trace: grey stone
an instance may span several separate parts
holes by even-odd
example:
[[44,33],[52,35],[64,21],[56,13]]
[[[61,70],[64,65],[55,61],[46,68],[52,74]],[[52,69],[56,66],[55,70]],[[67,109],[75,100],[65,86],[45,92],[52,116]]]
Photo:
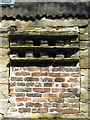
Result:
[[27,93],[26,96],[31,97],[41,97],[43,95],[39,93]]
[[88,57],[88,49],[86,50],[80,51],[80,58],[83,58]]
[[89,44],[90,42],[88,41],[80,41],[80,49],[88,49]]

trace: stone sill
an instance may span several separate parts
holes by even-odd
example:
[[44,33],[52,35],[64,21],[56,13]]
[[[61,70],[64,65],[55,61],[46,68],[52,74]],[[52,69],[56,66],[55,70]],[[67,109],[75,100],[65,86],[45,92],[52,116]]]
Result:
[[36,118],[47,119],[45,118],[49,119],[48,118],[52,119],[59,118],[88,118],[88,115],[82,114],[48,114],[44,113],[46,114],[40,113],[34,113],[36,114],[28,113],[5,113],[4,116],[4,118]]

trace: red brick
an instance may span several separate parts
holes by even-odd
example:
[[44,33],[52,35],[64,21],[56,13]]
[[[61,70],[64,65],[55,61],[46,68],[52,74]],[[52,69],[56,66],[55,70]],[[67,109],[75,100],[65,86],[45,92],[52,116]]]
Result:
[[24,41],[29,44],[32,43],[33,45],[33,41],[31,40],[27,40],[29,41]]
[[63,109],[62,112],[64,114],[73,114],[78,113],[80,112],[76,109]]
[[24,104],[22,103],[17,103],[17,106],[24,106]]
[[33,88],[33,91],[38,92],[42,92],[42,93],[46,92],[50,92],[50,88]]
[[17,102],[22,101],[26,101],[30,100],[31,102],[31,98],[28,98],[24,97],[26,98],[16,98],[16,100]]
[[54,97],[50,97],[49,100],[49,102],[55,102],[60,103],[64,101],[60,99],[62,98],[56,97],[58,98]]
[[47,98],[35,98],[34,97],[33,102],[48,102]]
[[38,71],[38,68],[36,67],[31,67],[27,70],[32,71]]
[[53,72],[61,70],[59,69],[61,68],[54,67],[52,70]]
[[81,75],[78,73],[71,73],[71,76],[74,77],[79,77]]
[[69,87],[69,84],[67,83],[62,83],[62,87]]
[[41,68],[40,71],[48,71],[48,68]]
[[44,87],[52,87],[52,83],[44,83]]
[[33,107],[34,105],[34,103],[28,102],[26,103],[26,107]]
[[59,77],[69,77],[71,75],[68,73],[61,73],[61,76]]
[[26,86],[29,87],[30,86],[34,86],[34,83],[26,83]]
[[44,95],[43,93],[43,97],[58,97],[58,94],[49,93],[45,93]]
[[31,74],[28,72],[16,72],[15,75],[18,76],[22,76],[20,75],[24,76],[29,75]]
[[27,77],[23,79],[26,81],[39,81],[39,78],[31,77]]
[[51,111],[49,112],[56,112],[61,113],[61,109],[57,108],[53,108],[49,110]]
[[42,107],[42,104],[40,103],[35,103],[35,105],[33,106],[38,107]]
[[66,81],[69,82],[77,82],[79,80],[76,78],[70,78]]
[[16,82],[11,82],[10,85],[11,87],[16,85]]
[[10,104],[11,107],[15,107],[17,105],[13,102],[11,103]]
[[49,73],[49,77],[60,77],[60,73]]
[[14,88],[10,88],[10,92],[14,92]]
[[64,82],[65,80],[65,78],[55,78],[55,82]]
[[66,99],[63,101],[70,103],[79,103],[79,100],[77,99]]
[[52,88],[52,92],[58,93],[61,92],[65,92],[67,90],[60,88]]
[[47,76],[47,75],[46,71],[45,73],[39,72],[35,72],[31,74],[33,75],[31,76],[38,76],[36,77],[43,76]]

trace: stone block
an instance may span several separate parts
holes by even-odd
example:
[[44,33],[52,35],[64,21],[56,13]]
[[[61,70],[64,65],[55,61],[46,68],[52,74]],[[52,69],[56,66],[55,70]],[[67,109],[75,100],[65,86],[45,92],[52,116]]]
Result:
[[81,76],[85,76],[88,77],[88,73],[90,70],[88,69],[81,69],[80,74],[81,72]]
[[88,90],[88,77],[82,76],[81,77],[81,88],[85,88],[84,89]]
[[4,66],[2,65],[7,66],[10,61],[10,59],[9,58],[1,57],[0,60],[0,65],[1,65]]
[[85,103],[89,102],[88,101],[88,91],[82,88],[81,88],[80,101],[80,102]]
[[79,30],[81,34],[89,33],[88,32],[88,27],[86,28],[80,28]]
[[4,115],[0,114],[0,120],[3,120],[3,116]]
[[80,67],[81,69],[85,68],[89,69],[87,68],[90,68],[90,61],[89,63],[90,59],[90,58],[86,58],[88,57],[85,58],[80,60]]
[[0,37],[0,47],[3,47],[8,48],[9,47],[9,43],[8,38],[6,38]]
[[88,35],[80,35],[80,40],[86,40],[87,42],[88,38]]
[[87,57],[88,57],[88,49],[85,50],[81,51],[80,52],[80,57],[81,59]]
[[80,105],[80,113],[82,114],[85,113],[83,114],[88,114],[88,104],[87,103],[83,103],[81,104]]
[[8,105],[7,100],[5,101],[0,101],[0,113],[5,114],[3,113],[7,113],[8,107]]
[[0,78],[9,78],[9,72],[2,72],[4,73],[0,73]]
[[[76,118],[75,120],[79,120],[77,118],[82,118],[82,120],[84,120],[84,119],[85,118],[88,118],[88,115],[84,114],[77,114],[79,115],[75,114],[68,114],[68,118],[74,118],[72,119]],[[86,119],[85,120],[86,120],[88,119]]]
[[10,51],[10,49],[0,48],[0,56],[8,56],[8,54]]
[[80,49],[88,49],[89,44],[90,42],[88,41],[80,41]]
[[7,99],[8,97],[8,85],[6,84],[0,84],[0,99]]
[[10,78],[0,78],[0,84],[3,83],[8,83],[9,79]]
[[0,67],[0,72],[8,72],[9,71],[9,67],[1,66]]

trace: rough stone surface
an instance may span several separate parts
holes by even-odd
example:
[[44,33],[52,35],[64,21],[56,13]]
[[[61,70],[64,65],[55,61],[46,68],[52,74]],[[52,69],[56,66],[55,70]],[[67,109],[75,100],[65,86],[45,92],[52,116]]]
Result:
[[1,72],[0,74],[0,78],[9,78],[9,71],[7,72]]
[[11,49],[6,48],[8,49],[2,48],[0,48],[0,56],[8,56],[8,54],[10,50]]
[[88,48],[90,41],[80,41],[80,49],[84,50],[82,49],[88,49]]
[[5,113],[3,114],[7,113],[8,105],[7,100],[5,101],[1,101],[0,99],[0,113]]
[[86,89],[81,88],[80,101],[83,103],[87,103],[88,101],[88,91],[84,90]]
[[80,111],[83,115],[83,113],[88,114],[88,104],[87,103],[84,103],[80,104]]
[[7,99],[8,97],[8,85],[4,84],[0,84],[0,99]]

